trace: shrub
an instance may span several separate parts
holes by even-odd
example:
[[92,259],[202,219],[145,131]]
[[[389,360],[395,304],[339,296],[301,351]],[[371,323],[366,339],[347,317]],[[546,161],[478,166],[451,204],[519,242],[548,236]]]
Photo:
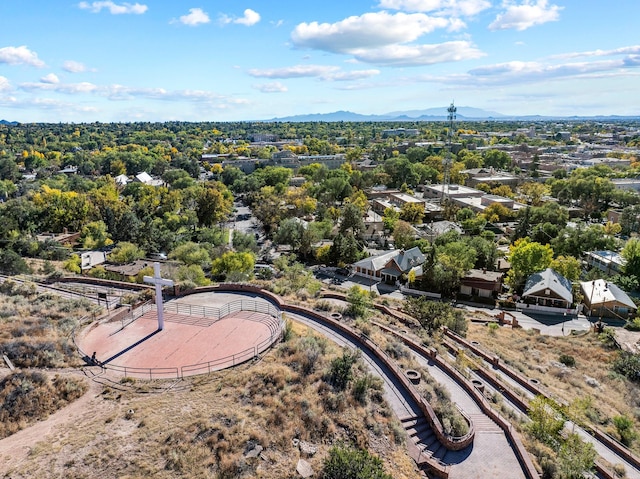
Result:
[[338,390],[344,390],[353,377],[352,367],[357,361],[359,357],[359,351],[351,351],[344,348],[342,356],[334,359],[331,363],[327,378],[328,382]]
[[365,450],[342,445],[336,445],[330,449],[328,457],[324,460],[323,470],[320,477],[324,479],[392,479],[391,475],[385,473],[382,462],[378,457],[371,454]]
[[613,364],[613,370],[618,373],[626,377],[631,381],[640,382],[640,355],[636,355],[628,352],[621,352]]
[[561,354],[559,357],[559,362],[563,364],[568,367],[575,367],[575,359],[572,355]]
[[624,445],[629,447],[637,437],[637,434],[633,427],[633,420],[625,415],[618,415],[613,418],[613,423],[619,436],[621,441]]

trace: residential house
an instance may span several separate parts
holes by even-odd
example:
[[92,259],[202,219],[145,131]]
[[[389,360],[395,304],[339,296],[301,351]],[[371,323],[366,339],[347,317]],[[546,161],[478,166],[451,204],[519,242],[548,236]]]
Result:
[[422,265],[426,259],[418,247],[415,247],[408,250],[394,250],[378,255],[366,258],[357,262],[352,265],[352,271],[357,275],[382,281],[389,283],[394,283],[404,274],[408,274],[413,270],[417,277],[422,276]]
[[546,270],[533,274],[527,279],[522,296],[522,301],[527,304],[556,308],[562,308],[569,309],[573,302],[572,284],[569,280],[551,268],[547,268]]
[[591,268],[596,268],[608,275],[618,274],[624,271],[625,260],[618,252],[602,250],[604,251],[593,251],[586,254],[586,258],[587,265]]
[[102,251],[85,251],[80,254],[81,262],[81,270],[83,271],[88,270],[106,261],[106,253]]
[[155,179],[150,176],[148,172],[142,172],[135,176],[135,181],[151,186],[162,186],[164,182],[160,179]]
[[600,318],[627,319],[636,315],[637,307],[628,295],[616,285],[599,278],[598,280],[581,282],[581,287],[584,297],[583,301],[585,314],[592,318],[596,317]]
[[503,274],[502,272],[494,272],[483,269],[470,269],[467,273],[461,280],[460,291],[462,295],[479,297],[484,298],[496,298],[501,291]]

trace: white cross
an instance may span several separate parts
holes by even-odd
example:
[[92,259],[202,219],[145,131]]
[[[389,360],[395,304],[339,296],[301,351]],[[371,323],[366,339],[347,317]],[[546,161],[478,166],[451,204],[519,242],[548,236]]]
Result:
[[154,276],[144,276],[144,282],[154,284],[156,292],[156,303],[158,322],[158,330],[163,330],[164,326],[163,313],[163,307],[162,286],[173,286],[174,282],[171,280],[162,278],[160,272],[160,264],[156,261],[154,264]]

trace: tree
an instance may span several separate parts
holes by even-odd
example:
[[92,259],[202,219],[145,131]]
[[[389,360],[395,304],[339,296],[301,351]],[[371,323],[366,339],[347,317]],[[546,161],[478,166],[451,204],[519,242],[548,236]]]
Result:
[[362,215],[360,208],[353,204],[347,203],[342,211],[339,230],[344,234],[348,232],[352,233],[357,238],[361,238],[362,234],[364,233],[365,227]]
[[461,311],[455,309],[447,303],[427,300],[425,297],[413,297],[405,299],[404,311],[411,316],[415,318],[428,333],[432,334],[443,326],[447,327],[459,334],[464,335],[467,329],[467,324],[464,315]]
[[228,217],[232,210],[233,206],[233,197],[228,189],[222,183],[216,182],[215,183],[201,188],[197,199],[196,213],[200,226],[210,227]]
[[543,184],[536,182],[527,182],[520,185],[519,189],[522,194],[527,198],[529,204],[533,206],[540,206],[541,204],[542,197],[546,192],[546,188]]
[[81,241],[84,248],[91,249],[98,249],[113,244],[113,241],[107,231],[107,227],[104,221],[95,221],[90,223],[89,223],[83,227],[80,241]]
[[629,235],[633,232],[637,232],[640,231],[640,205],[635,205],[631,206],[628,206],[623,209],[620,216],[620,220],[621,230],[622,234]]
[[253,254],[248,252],[226,252],[221,256],[213,260],[211,272],[213,276],[225,276],[227,280],[236,281],[243,280],[249,278],[253,272],[255,264],[255,258]]
[[511,164],[511,157],[505,152],[500,150],[492,149],[486,151],[483,156],[484,166],[487,167],[492,167],[498,169],[504,169]]
[[558,479],[580,479],[586,476],[585,474],[593,469],[596,456],[596,452],[594,446],[590,443],[583,441],[579,435],[575,433],[571,433],[563,442],[558,453],[557,466]]
[[408,223],[406,221],[398,220],[395,225],[393,232],[393,238],[395,242],[395,247],[399,249],[407,249],[411,247],[415,237],[415,231],[413,227]]
[[502,204],[496,202],[491,204],[483,211],[482,215],[486,220],[486,221],[494,223],[500,221],[505,221],[512,217],[512,212]]
[[413,224],[422,223],[425,213],[425,206],[421,203],[406,203],[402,205],[400,213],[400,218]]
[[210,280],[206,278],[205,274],[201,266],[197,264],[192,264],[190,265],[183,265],[178,268],[176,275],[177,283],[184,286],[206,286],[210,284]]
[[555,259],[551,262],[550,267],[551,268],[572,282],[576,281],[580,278],[582,267],[580,260],[571,256],[564,256],[560,255]]
[[9,275],[26,274],[31,273],[31,269],[23,258],[18,254],[12,250],[8,249],[0,249],[0,272]]
[[284,245],[289,245],[294,251],[298,251],[302,243],[303,233],[305,229],[301,221],[297,218],[288,218],[281,221],[274,237],[275,244]]
[[172,251],[169,256],[171,259],[175,259],[186,265],[196,265],[201,266],[210,262],[210,256],[208,250],[199,244],[194,242],[188,242],[178,246]]
[[525,280],[533,273],[545,270],[550,265],[553,258],[553,250],[551,246],[533,242],[528,238],[523,238],[518,240],[509,247],[509,253],[507,259],[511,263],[511,268],[507,274],[506,281],[512,288],[516,289],[523,285]]
[[379,458],[370,454],[368,451],[345,446],[340,444],[334,446],[330,449],[329,454],[325,460],[321,477],[324,479],[392,479],[392,476],[384,472],[383,462]]
[[109,260],[114,263],[119,264],[126,264],[145,257],[145,252],[135,244],[128,242],[119,242],[109,255]]
[[399,213],[393,207],[388,207],[384,209],[382,221],[383,220],[384,229],[387,231],[393,231],[397,222],[399,218]]
[[628,240],[621,252],[622,257],[626,260],[626,263],[624,269],[625,274],[634,277],[640,282],[640,239],[636,238]]
[[542,396],[536,396],[529,404],[529,409],[527,414],[531,420],[529,427],[529,431],[534,437],[551,446],[557,446],[559,439],[559,434],[564,426],[564,420],[555,402]]
[[232,240],[233,248],[237,251],[247,251],[255,253],[259,252],[259,248],[257,244],[255,235],[251,233],[244,233],[238,230],[234,230]]
[[347,312],[357,318],[366,319],[373,304],[370,293],[357,285],[354,285],[348,290],[346,299],[349,304]]

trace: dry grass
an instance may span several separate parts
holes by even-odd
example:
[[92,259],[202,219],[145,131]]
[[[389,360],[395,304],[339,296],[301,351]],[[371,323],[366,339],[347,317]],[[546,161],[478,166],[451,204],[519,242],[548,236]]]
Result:
[[[638,420],[640,413],[640,387],[611,371],[611,364],[618,355],[617,350],[610,349],[599,340],[597,335],[590,333],[560,337],[543,336],[533,332],[519,329],[501,328],[493,331],[485,325],[471,324],[466,338],[479,342],[482,348],[494,352],[507,364],[527,377],[535,379],[556,399],[569,403],[587,398],[587,405],[581,414],[581,421],[599,426],[615,436],[616,432],[611,420],[614,416],[625,414],[634,419],[636,428],[640,427]],[[558,360],[562,354],[575,357],[575,367],[566,367]],[[636,453],[640,453],[640,448],[637,442],[632,446]]]
[[87,389],[86,381],[73,377],[55,375],[52,380],[44,373],[33,371],[11,373],[0,381],[0,438],[8,436],[36,421],[46,418],[47,416],[83,395]]
[[[330,360],[342,353],[335,346],[294,322],[292,339],[274,349],[259,363],[207,376],[181,381],[161,394],[142,394],[156,389],[143,381],[121,381],[106,387],[93,407],[75,424],[59,430],[55,438],[34,446],[27,461],[7,473],[14,479],[32,477],[117,478],[152,477],[165,478],[287,478],[296,476],[295,467],[301,454],[293,444],[294,437],[318,446],[318,453],[307,459],[317,472],[321,470],[323,460],[332,444],[341,439],[365,447],[380,455],[387,469],[396,478],[418,478],[415,466],[400,443],[404,433],[394,419],[375,384],[370,385],[363,401],[357,399],[351,385],[344,391],[337,391],[324,380]],[[245,453],[257,444],[265,448],[259,458],[246,458]],[[362,366],[356,365],[355,379],[366,377]]]
[[34,293],[34,289],[27,285],[20,285],[7,281],[2,286],[3,293],[0,294],[0,351],[4,352],[16,367],[62,368],[81,364],[70,335],[80,319],[91,311],[92,305],[85,301],[63,299],[57,296]]

